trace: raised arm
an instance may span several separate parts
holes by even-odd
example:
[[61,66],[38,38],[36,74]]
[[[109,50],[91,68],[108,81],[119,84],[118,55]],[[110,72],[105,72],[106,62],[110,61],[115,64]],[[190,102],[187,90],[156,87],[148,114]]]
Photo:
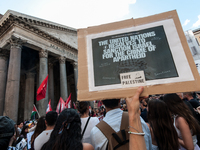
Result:
[[[144,88],[143,87],[139,87],[136,92],[134,96],[126,99],[127,107],[128,107],[129,121],[129,129],[130,133],[129,138],[129,150],[146,150],[145,140],[144,137],[141,123],[139,111],[140,102],[139,101],[139,97],[142,92]],[[139,135],[137,134],[138,132],[139,134]]]

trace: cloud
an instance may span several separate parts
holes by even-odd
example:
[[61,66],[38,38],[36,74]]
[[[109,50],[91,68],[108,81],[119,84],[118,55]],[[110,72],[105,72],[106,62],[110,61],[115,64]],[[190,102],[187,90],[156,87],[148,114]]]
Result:
[[200,26],[200,15],[198,15],[198,20],[194,23],[192,27],[195,27],[196,28]]
[[186,19],[183,25],[184,26],[185,26],[191,21],[188,19]]
[[80,28],[97,25],[103,24],[107,23],[121,20],[124,16],[129,14],[130,13],[129,6],[132,4],[136,3],[136,0],[59,0],[55,1],[53,0],[49,0],[43,7],[42,9],[38,10],[37,14],[43,18],[47,20],[49,20],[69,26],[76,28]]

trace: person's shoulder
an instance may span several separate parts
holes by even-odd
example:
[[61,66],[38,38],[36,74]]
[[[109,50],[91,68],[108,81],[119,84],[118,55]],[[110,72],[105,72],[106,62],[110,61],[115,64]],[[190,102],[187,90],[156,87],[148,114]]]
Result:
[[43,130],[35,139],[35,142],[33,143],[41,142],[39,141],[43,139],[44,132]]
[[184,118],[181,116],[177,116],[176,119],[177,122],[182,122],[186,121],[185,118]]
[[91,120],[94,121],[98,121],[99,123],[99,119],[96,117],[91,117]]
[[90,134],[91,132],[91,135],[95,135],[96,133],[100,131],[95,125],[91,130]]
[[83,143],[83,150],[94,150],[94,148],[91,144],[87,143]]
[[102,138],[103,133],[101,132],[99,128],[95,125],[91,130],[90,134],[91,138],[96,138],[94,139]]
[[184,130],[188,127],[189,127],[188,123],[187,123],[186,119],[180,116],[179,115],[176,119],[176,123],[175,123],[177,128],[180,130],[183,129]]

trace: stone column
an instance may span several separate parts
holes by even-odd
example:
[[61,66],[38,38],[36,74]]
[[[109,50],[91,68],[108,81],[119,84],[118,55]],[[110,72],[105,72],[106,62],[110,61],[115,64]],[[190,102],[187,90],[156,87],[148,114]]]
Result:
[[53,67],[53,63],[49,63],[49,77],[48,81],[49,79],[48,85],[49,83],[48,87],[49,87],[48,93],[49,91],[49,99],[51,99],[51,105],[53,110],[54,108],[54,102],[55,104],[54,99],[54,82]]
[[[45,50],[41,50],[39,53],[40,60],[39,61],[39,86],[42,82],[46,77],[48,73],[48,52]],[[47,89],[46,96],[45,98],[39,101],[37,101],[38,111],[40,115],[41,116],[42,116],[46,114],[46,110],[48,102],[48,86],[47,84]]]
[[[39,63],[38,63],[36,71],[36,92],[35,92],[37,95],[37,91],[40,85],[39,84]],[[37,110],[39,108],[39,104],[36,99],[36,106]]]
[[60,58],[59,56],[60,68],[60,91],[61,91],[60,95],[63,99],[65,101],[68,96],[67,83],[67,76],[66,69],[66,65],[65,61],[66,63],[66,58],[62,56]]
[[1,49],[0,50],[0,84],[1,82],[0,87],[0,116],[3,116],[4,105],[5,99],[6,83],[7,75],[7,69],[8,55],[8,51]]
[[74,75],[75,83],[75,87],[76,89],[75,89],[77,93],[77,87],[78,75],[78,66],[77,62],[73,62],[72,64],[74,68]]
[[24,119],[30,119],[33,107],[34,101],[34,97],[35,91],[34,93],[34,88],[35,74],[33,73],[26,73],[26,78],[25,93],[25,100],[24,115]]
[[10,52],[10,60],[8,70],[7,83],[6,87],[5,104],[4,114],[12,119],[16,122],[17,122],[18,112],[19,94],[19,92],[20,86],[19,88],[20,82],[20,78],[21,60],[21,53],[22,43],[26,42],[21,40],[22,39],[12,37],[9,41],[11,45]]

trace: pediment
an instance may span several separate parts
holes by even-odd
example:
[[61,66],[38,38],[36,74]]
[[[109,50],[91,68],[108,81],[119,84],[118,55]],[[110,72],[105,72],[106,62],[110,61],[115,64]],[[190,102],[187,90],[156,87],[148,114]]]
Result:
[[49,39],[58,42],[56,43],[61,43],[61,45],[66,45],[70,48],[78,50],[77,49],[77,30],[73,28],[48,21],[38,18],[30,16],[17,12],[10,10],[8,10],[0,20],[0,36],[8,26],[12,24],[12,23],[16,23],[19,25],[23,26],[23,27],[28,29],[34,31],[40,35],[42,35]]

